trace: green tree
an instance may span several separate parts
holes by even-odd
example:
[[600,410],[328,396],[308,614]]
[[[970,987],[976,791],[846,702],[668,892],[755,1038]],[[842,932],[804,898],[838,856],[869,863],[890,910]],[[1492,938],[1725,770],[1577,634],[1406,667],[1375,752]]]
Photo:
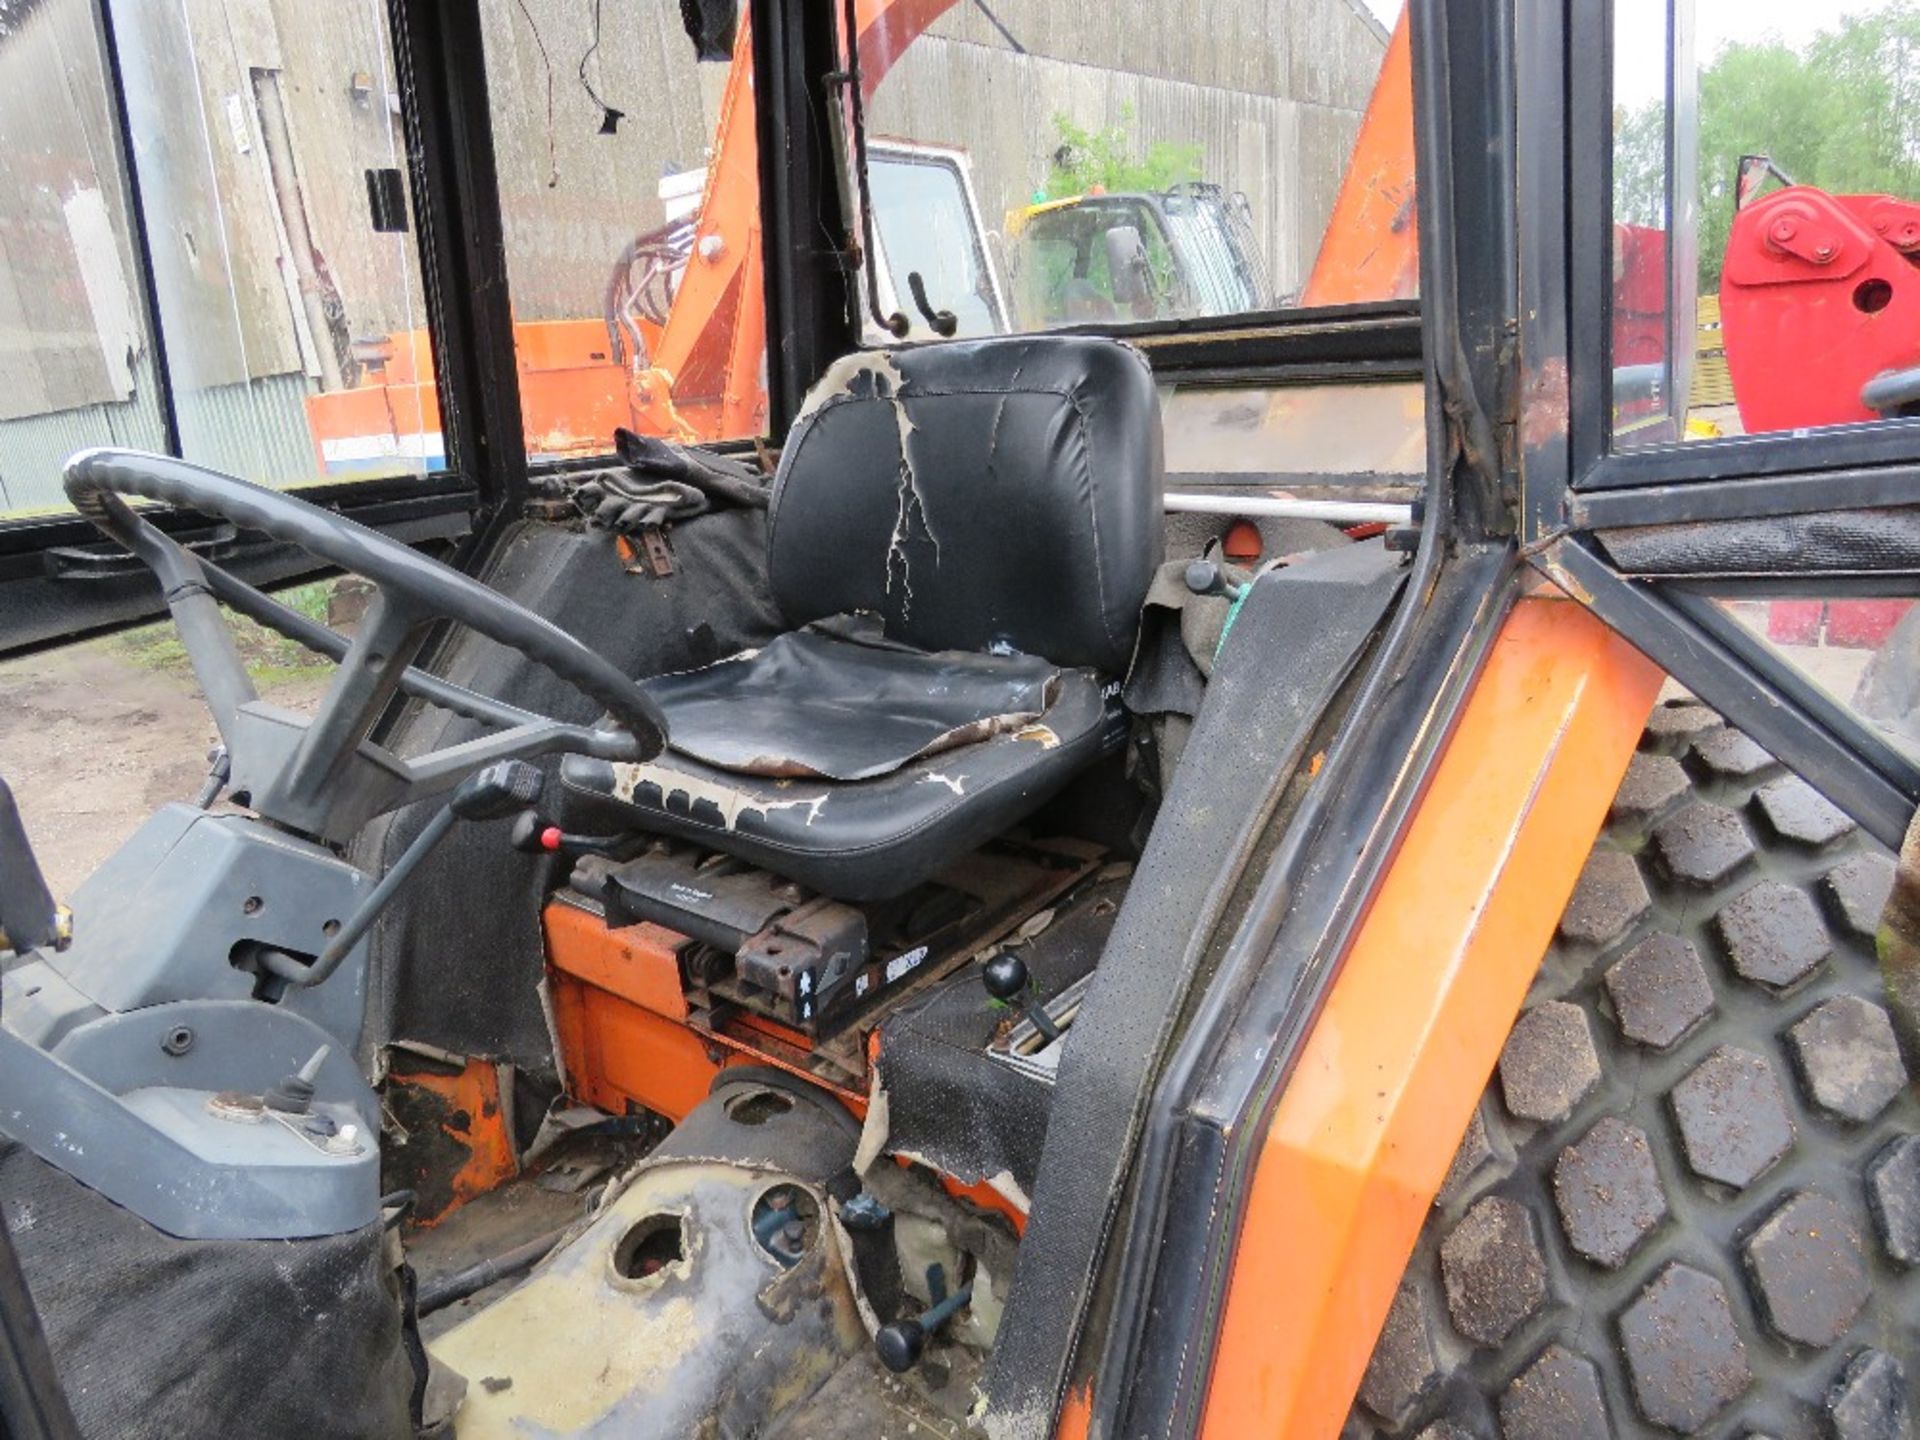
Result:
[[[1716,291],[1734,212],[1737,166],[1742,154],[1766,154],[1792,179],[1837,193],[1887,193],[1920,199],[1920,0],[1900,0],[1876,14],[1843,16],[1800,52],[1772,40],[1728,45],[1703,68],[1699,77],[1698,132],[1701,292]],[[1615,117],[1615,216],[1624,223],[1665,225],[1665,106],[1657,102]]]
[[1661,104],[1651,104],[1636,112],[1616,112],[1613,168],[1614,220],[1619,223],[1663,228],[1666,223],[1665,177],[1667,172],[1665,107]]
[[1085,193],[1098,185],[1109,192],[1163,191],[1177,183],[1201,179],[1203,148],[1199,145],[1156,141],[1146,147],[1144,154],[1136,155],[1131,129],[1135,116],[1133,105],[1126,103],[1121,107],[1119,124],[1097,129],[1082,127],[1064,112],[1056,112],[1050,117],[1060,140],[1052,155],[1052,167],[1045,186],[1048,197],[1058,198]]

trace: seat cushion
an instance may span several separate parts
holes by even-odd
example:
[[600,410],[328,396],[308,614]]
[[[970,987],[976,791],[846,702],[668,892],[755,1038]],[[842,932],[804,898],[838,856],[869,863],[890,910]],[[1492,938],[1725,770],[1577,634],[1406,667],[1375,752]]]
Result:
[[838,899],[860,902],[893,898],[931,877],[942,866],[1016,824],[1100,754],[1125,742],[1125,714],[1091,671],[1061,670],[1050,702],[1036,720],[980,740],[917,756],[874,778],[843,781],[739,774],[670,749],[648,763],[622,764],[580,756],[569,757],[561,769],[569,828],[650,832],[684,838],[730,854]]
[[868,780],[894,771],[913,760],[1021,727],[1044,714],[1058,689],[1058,667],[1036,657],[947,651],[927,653],[885,639],[875,619],[848,616],[779,637],[764,647],[698,670],[650,679],[642,687],[664,713],[672,751],[724,771],[758,776]]
[[1159,399],[1151,371],[1138,351],[1104,336],[1022,335],[858,352],[837,362],[815,386],[786,440],[770,502],[768,572],[775,599],[793,627],[827,616],[864,610],[882,616],[887,635],[927,650],[1015,650],[1118,675],[1131,660],[1142,602],[1162,557],[1164,460]]

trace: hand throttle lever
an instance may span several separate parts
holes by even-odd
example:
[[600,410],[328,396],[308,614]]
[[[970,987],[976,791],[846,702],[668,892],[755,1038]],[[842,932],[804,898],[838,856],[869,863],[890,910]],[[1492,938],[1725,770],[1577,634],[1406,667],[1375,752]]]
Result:
[[545,773],[523,760],[504,760],[484,767],[459,784],[446,804],[432,818],[310,965],[276,950],[263,951],[260,962],[268,972],[294,985],[311,988],[327,980],[418,866],[446,835],[456,820],[496,820],[512,815],[536,803],[544,790]]
[[530,854],[595,855],[615,856],[620,847],[628,841],[628,837],[621,835],[595,835],[566,832],[533,809],[527,809],[516,817],[510,832],[510,842],[514,849]]

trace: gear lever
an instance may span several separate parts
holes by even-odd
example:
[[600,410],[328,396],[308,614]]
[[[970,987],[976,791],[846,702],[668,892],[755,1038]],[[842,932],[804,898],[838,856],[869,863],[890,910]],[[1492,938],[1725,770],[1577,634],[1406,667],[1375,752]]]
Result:
[[903,1373],[917,1364],[925,1349],[928,1338],[942,1327],[953,1316],[970,1303],[973,1287],[970,1283],[951,1293],[946,1293],[943,1267],[936,1263],[927,1269],[928,1287],[933,1304],[919,1315],[891,1323],[880,1328],[875,1337],[876,1351],[881,1362],[893,1373]]
[[487,766],[466,778],[388,870],[354,914],[349,917],[310,966],[272,949],[262,952],[260,962],[268,972],[293,985],[312,987],[324,982],[342,962],[416,868],[447,834],[456,820],[492,820],[505,818],[539,801],[546,777],[537,767],[520,760],[504,760]]
[[1023,958],[1011,952],[1003,951],[985,962],[982,968],[982,981],[990,996],[1009,1005],[1028,1019],[1050,1045],[1060,1038],[1060,1032],[1045,1009],[1030,993],[1030,972]]

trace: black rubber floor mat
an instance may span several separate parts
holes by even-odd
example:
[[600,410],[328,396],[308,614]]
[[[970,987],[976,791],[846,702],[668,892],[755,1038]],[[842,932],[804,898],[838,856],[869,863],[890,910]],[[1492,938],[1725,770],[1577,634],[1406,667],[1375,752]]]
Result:
[[1889,855],[1804,783],[1706,708],[1686,702],[1659,707],[1414,1254],[1345,1430],[1352,1437],[1419,1435],[1425,1440],[1684,1434],[1889,1440],[1910,1434],[1911,1389],[1920,1355],[1920,1113],[1913,1056],[1903,1056],[1884,1008],[1872,937],[1893,872]]
[[[890,1148],[918,1156],[965,1183],[975,1183],[1005,1172],[1027,1193],[1032,1193],[1054,1087],[988,1053],[997,1031],[1013,1022],[1016,1014],[987,995],[978,963],[971,963],[885,1022],[878,1064],[879,1084],[888,1097]],[[1046,928],[1004,947],[1020,955],[1029,968],[1031,995],[1051,1000],[1092,970],[1110,934],[1130,877],[1091,882],[1056,908]]]

